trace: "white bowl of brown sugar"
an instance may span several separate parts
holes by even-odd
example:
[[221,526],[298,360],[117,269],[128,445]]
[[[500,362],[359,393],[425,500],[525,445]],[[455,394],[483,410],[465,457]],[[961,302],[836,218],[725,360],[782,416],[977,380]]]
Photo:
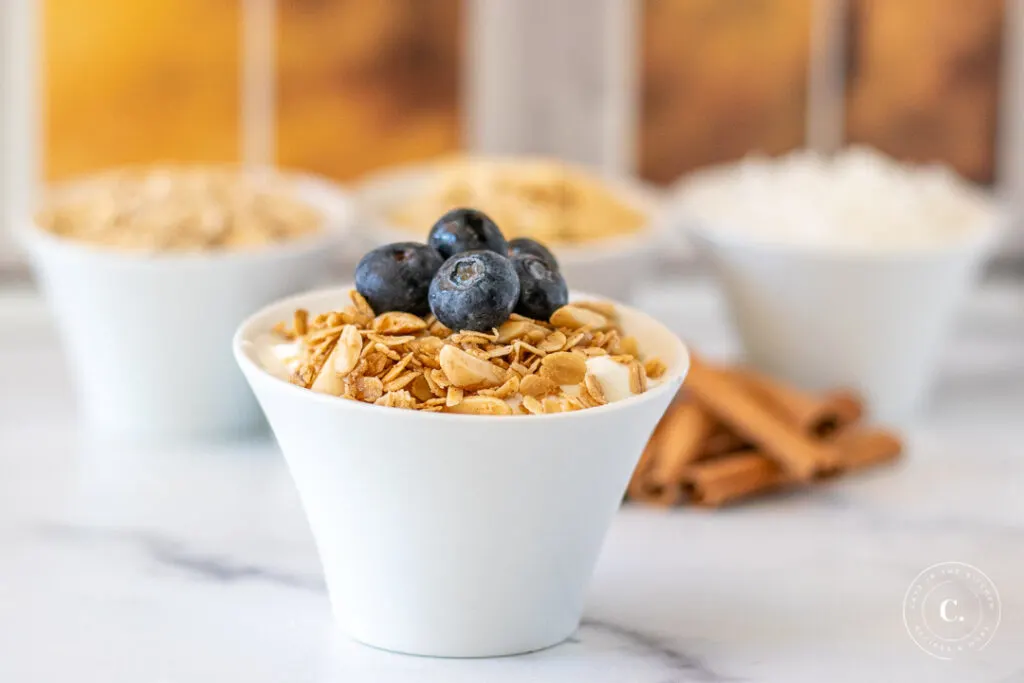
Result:
[[54,188],[34,221],[21,227],[19,237],[29,253],[35,276],[53,312],[86,427],[103,435],[139,439],[186,439],[227,436],[247,432],[262,423],[258,407],[231,357],[230,340],[235,327],[251,310],[275,299],[326,282],[337,249],[351,222],[352,207],[345,193],[326,180],[303,174],[224,167],[160,166],[113,171]]

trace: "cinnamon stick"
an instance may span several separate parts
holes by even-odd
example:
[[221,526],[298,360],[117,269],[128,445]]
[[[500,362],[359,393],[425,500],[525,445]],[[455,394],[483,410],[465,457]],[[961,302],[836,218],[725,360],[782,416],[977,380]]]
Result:
[[707,438],[702,447],[698,460],[703,460],[749,448],[750,444],[723,425],[719,424],[717,429]]
[[663,505],[673,505],[682,502],[682,492],[679,485],[686,467],[701,455],[703,443],[717,426],[716,420],[702,405],[693,401],[683,401],[674,405],[661,421],[658,437],[654,442],[655,453],[651,466],[643,478],[641,485],[645,490],[647,499]]
[[851,429],[840,433],[836,440],[839,456],[838,468],[843,471],[852,471],[894,460],[900,455],[903,449],[902,441],[892,432],[877,428],[868,428],[864,429]]
[[843,427],[856,422],[863,415],[863,403],[856,394],[848,390],[833,391],[821,396],[816,396],[749,369],[739,369],[734,371],[737,377],[760,399],[767,404],[790,424],[806,434],[820,438],[826,438],[833,435]]
[[682,483],[692,502],[701,506],[717,507],[762,492],[779,487],[792,479],[771,459],[753,450],[749,450],[726,455],[712,460],[691,464],[683,474]]
[[746,388],[734,375],[694,360],[685,383],[692,395],[716,417],[743,438],[748,440],[762,452],[774,460],[795,479],[802,481],[811,480],[818,472],[834,468],[837,462],[837,455],[833,446],[813,441],[795,427],[781,419],[748,392]]
[[[654,464],[657,456],[657,444],[660,438],[661,427],[660,423],[649,440],[640,458],[627,487],[627,498],[636,501],[652,503],[657,502],[658,497],[657,492],[652,492],[645,484],[647,476]],[[675,406],[670,406],[669,411],[673,410]]]

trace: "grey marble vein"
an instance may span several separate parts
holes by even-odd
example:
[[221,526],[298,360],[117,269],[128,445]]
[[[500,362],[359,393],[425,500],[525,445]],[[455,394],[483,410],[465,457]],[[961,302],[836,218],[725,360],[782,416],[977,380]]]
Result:
[[[662,683],[685,683],[691,681],[705,683],[723,683],[742,680],[721,675],[708,668],[701,659],[678,649],[659,637],[621,625],[593,618],[584,618],[581,623],[581,631],[592,630],[606,633],[620,639],[638,650],[640,654],[658,659],[673,675],[670,679],[662,679]],[[582,641],[586,638],[585,633],[578,638]]]
[[183,543],[156,533],[126,528],[94,527],[65,524],[46,524],[39,528],[43,533],[51,537],[82,541],[99,540],[137,545],[154,563],[181,571],[203,579],[225,583],[249,580],[261,581],[280,586],[322,593],[326,590],[322,579],[296,574],[252,564],[242,563],[214,555],[201,553],[188,549]]

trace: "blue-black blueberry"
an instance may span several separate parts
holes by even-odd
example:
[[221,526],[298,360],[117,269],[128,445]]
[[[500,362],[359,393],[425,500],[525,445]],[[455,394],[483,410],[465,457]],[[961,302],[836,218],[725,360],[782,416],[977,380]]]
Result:
[[429,312],[428,294],[431,281],[445,260],[436,250],[424,244],[412,242],[400,242],[383,246],[366,253],[357,266],[355,274],[356,290],[364,296],[375,312],[401,311],[423,316]]
[[468,330],[489,331],[505,322],[512,312],[519,298],[520,292],[519,278],[510,260],[501,254],[486,250],[475,250],[457,254],[448,259],[434,277],[429,288],[430,309],[441,323],[455,331]]
[[490,250],[504,256],[508,255],[508,244],[497,225],[483,212],[469,208],[457,208],[447,212],[436,222],[429,233],[428,244],[442,254],[445,259],[459,253],[476,250]]
[[522,315],[538,320],[548,321],[554,311],[568,303],[568,288],[563,276],[543,259],[532,254],[520,254],[511,259],[519,279],[520,289],[519,299],[514,311]]
[[552,270],[559,271],[559,265],[554,255],[544,245],[534,239],[524,238],[516,238],[509,241],[509,251],[510,257],[514,257],[525,254],[531,254],[543,260]]

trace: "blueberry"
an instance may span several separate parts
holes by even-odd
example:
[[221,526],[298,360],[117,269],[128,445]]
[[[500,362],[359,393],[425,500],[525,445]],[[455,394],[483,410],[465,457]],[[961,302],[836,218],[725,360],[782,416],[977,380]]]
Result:
[[513,258],[513,264],[519,279],[520,295],[514,312],[534,319],[548,321],[553,312],[568,303],[568,288],[564,279],[559,272],[541,258],[531,254],[522,254]]
[[550,250],[538,241],[528,238],[516,238],[509,241],[509,251],[510,257],[514,257],[525,254],[530,254],[536,256],[545,262],[552,270],[556,271],[560,270],[558,262]]
[[422,315],[429,313],[428,294],[431,280],[445,261],[436,250],[424,244],[412,242],[401,242],[386,245],[373,250],[364,255],[356,268],[355,279],[357,291],[364,296],[375,312],[401,311]]
[[429,296],[430,307],[439,321],[452,330],[465,330],[488,331],[504,323],[512,312],[520,295],[519,279],[510,260],[499,254],[485,250],[475,250],[457,254],[446,261],[430,283]]
[[484,213],[474,209],[460,208],[448,211],[433,225],[428,238],[428,244],[442,254],[446,259],[456,254],[474,250],[490,250],[504,256],[508,254],[508,244],[496,224]]

